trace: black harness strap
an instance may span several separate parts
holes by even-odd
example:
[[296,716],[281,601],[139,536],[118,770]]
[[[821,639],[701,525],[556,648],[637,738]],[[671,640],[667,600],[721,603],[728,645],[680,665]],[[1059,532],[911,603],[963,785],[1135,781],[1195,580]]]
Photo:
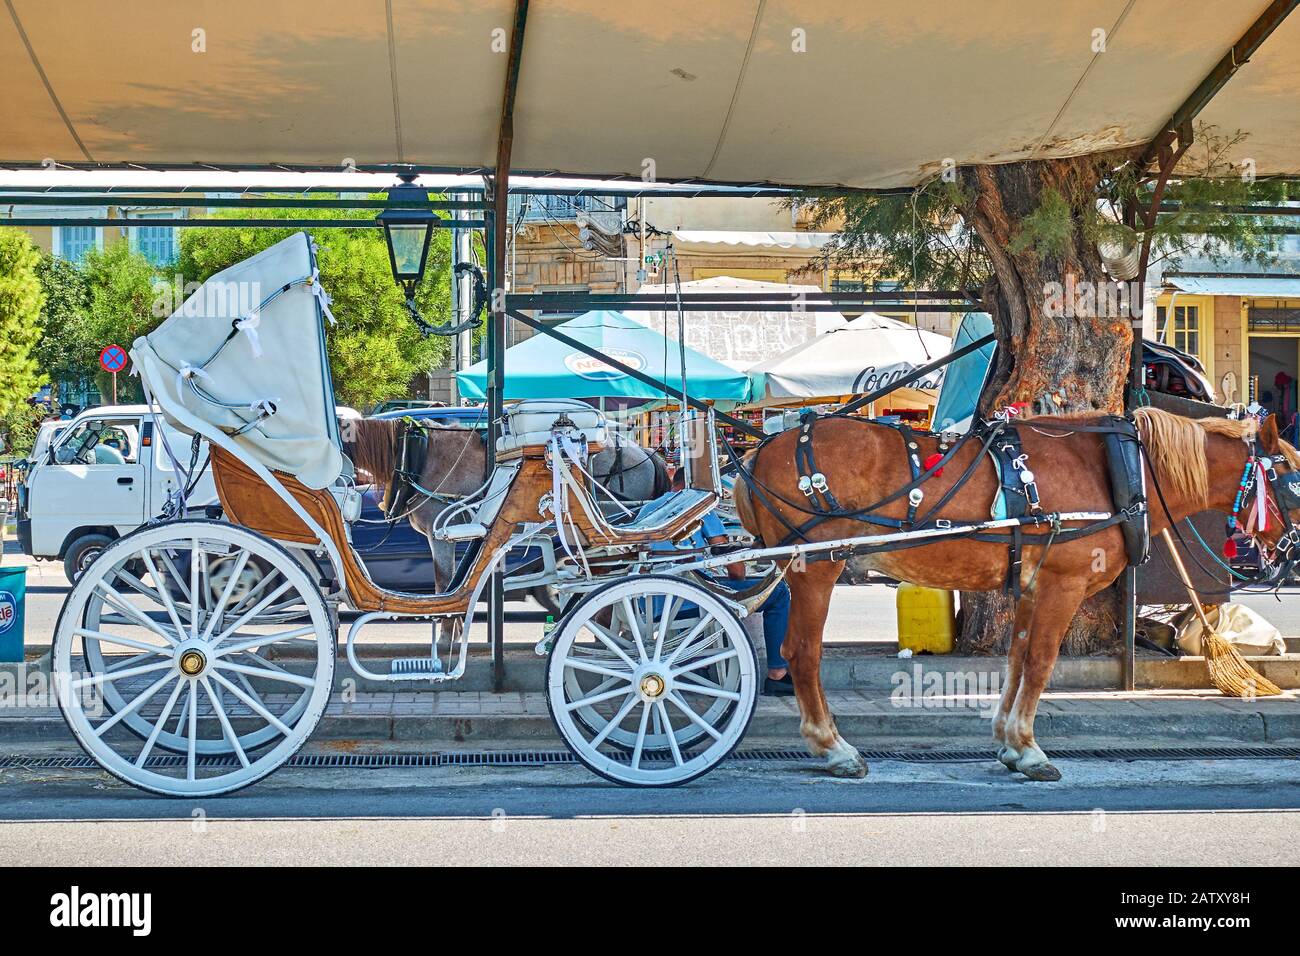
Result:
[[800,432],[796,443],[795,458],[799,476],[798,485],[800,489],[809,499],[816,511],[820,513],[835,513],[843,510],[830,489],[823,473],[817,468],[813,447],[813,430],[818,417],[816,411],[809,411],[800,416]]
[[919,486],[919,481],[922,471],[918,444],[915,433],[908,425],[900,422],[897,427],[905,446],[905,456],[908,463],[911,477],[911,489],[908,493],[908,510],[905,522],[905,527],[910,528],[914,525],[918,508],[924,497],[924,491]]

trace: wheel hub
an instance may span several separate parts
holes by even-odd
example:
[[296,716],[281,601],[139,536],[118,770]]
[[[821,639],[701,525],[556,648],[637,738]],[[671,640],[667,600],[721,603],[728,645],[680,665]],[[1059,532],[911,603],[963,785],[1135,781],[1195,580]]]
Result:
[[208,663],[207,657],[203,651],[194,647],[190,647],[181,651],[177,658],[177,665],[182,674],[191,678],[199,676],[206,670]]
[[659,674],[654,672],[649,672],[640,677],[639,688],[642,698],[647,701],[654,701],[664,696],[667,688],[667,680]]

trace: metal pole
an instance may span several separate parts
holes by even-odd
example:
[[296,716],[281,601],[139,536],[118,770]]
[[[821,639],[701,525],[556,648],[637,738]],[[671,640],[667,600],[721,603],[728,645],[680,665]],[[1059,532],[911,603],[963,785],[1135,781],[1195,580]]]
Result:
[[[506,216],[497,219],[501,204],[494,204],[494,209],[486,214],[486,246],[490,251],[488,267],[488,285],[493,294],[486,332],[488,444],[487,468],[493,468],[493,454],[502,429],[503,404],[501,391],[503,363],[504,314],[496,307],[503,297],[499,291],[504,280],[503,255],[497,255],[499,225],[505,224]],[[488,631],[493,671],[493,691],[500,692],[504,686],[504,593],[502,573],[498,569],[492,573],[488,591],[489,602]],[[497,183],[500,188],[504,191],[504,184]]]
[[[495,172],[491,179],[492,210],[486,221],[490,222],[491,290],[491,317],[488,333],[488,380],[487,399],[489,422],[489,451],[494,452],[501,429],[504,376],[504,347],[506,316],[505,281],[508,231],[509,227],[508,200],[513,140],[513,113],[519,78],[529,1],[516,0],[498,135]],[[504,595],[502,570],[497,570],[491,577],[489,635],[492,648],[494,692],[502,692],[505,681],[504,658]]]
[[[455,314],[457,323],[464,322],[470,317],[469,313],[473,306],[471,277],[467,274],[461,276],[453,285],[454,301],[459,309]],[[466,329],[455,337],[453,350],[454,362],[454,369],[457,373],[472,364],[472,330]],[[472,233],[469,229],[459,228],[453,231],[453,260],[456,264],[472,261]],[[452,386],[453,404],[460,404],[461,398],[457,381],[453,375]],[[457,212],[456,219],[468,218]],[[457,198],[465,198],[466,194],[457,194]]]

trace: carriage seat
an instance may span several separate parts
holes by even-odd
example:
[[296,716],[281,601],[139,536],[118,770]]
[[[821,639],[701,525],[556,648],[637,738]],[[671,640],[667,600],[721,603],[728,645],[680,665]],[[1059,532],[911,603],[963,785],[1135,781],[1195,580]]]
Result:
[[706,501],[712,503],[716,502],[716,497],[711,491],[692,488],[687,488],[665,496],[654,507],[641,511],[634,520],[618,523],[617,528],[620,533],[656,529],[674,524],[678,518],[697,508]]
[[498,456],[522,453],[525,448],[543,448],[549,444],[555,423],[566,420],[573,423],[574,429],[585,436],[589,448],[593,445],[602,447],[608,442],[608,431],[604,415],[592,406],[574,399],[540,399],[520,401],[505,410],[505,425],[496,449]]

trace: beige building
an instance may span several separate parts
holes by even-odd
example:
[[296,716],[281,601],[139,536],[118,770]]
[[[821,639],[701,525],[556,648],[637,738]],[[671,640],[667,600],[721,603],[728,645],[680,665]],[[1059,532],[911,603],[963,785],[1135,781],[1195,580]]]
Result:
[[8,219],[86,219],[157,220],[159,224],[131,228],[114,226],[56,225],[23,227],[42,250],[79,263],[91,248],[102,250],[119,242],[126,242],[155,265],[162,266],[175,261],[179,252],[178,224],[188,217],[188,209],[181,207],[133,206],[129,204],[89,206],[81,205],[26,205],[10,204],[0,208],[0,226]]
[[1220,401],[1227,403],[1256,401],[1281,415],[1283,427],[1293,427],[1289,437],[1295,438],[1300,374],[1300,236],[1287,236],[1267,267],[1238,261],[1185,260],[1153,279],[1154,309],[1148,308],[1146,335],[1195,355],[1201,361]]

